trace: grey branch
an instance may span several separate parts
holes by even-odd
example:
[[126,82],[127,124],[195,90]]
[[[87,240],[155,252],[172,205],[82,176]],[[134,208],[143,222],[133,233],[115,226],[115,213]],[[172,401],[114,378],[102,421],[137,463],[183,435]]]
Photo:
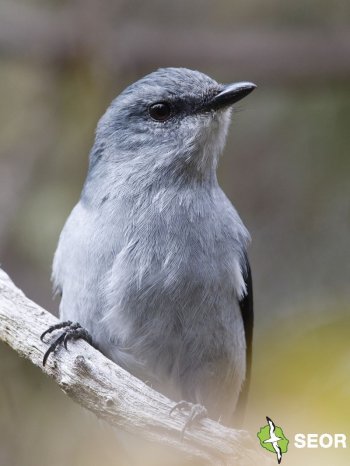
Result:
[[182,66],[202,69],[207,67],[225,69],[230,73],[234,70],[239,70],[241,77],[250,76],[254,80],[265,80],[277,82],[310,78],[313,83],[330,77],[342,79],[348,75],[350,70],[350,60],[346,59],[350,53],[349,31],[345,29],[320,30],[287,30],[283,31],[263,30],[208,31],[204,28],[193,27],[185,29],[182,25],[180,34],[178,28],[161,27],[157,24],[148,25],[130,21],[125,18],[120,23],[109,19],[117,16],[114,10],[122,5],[123,1],[115,2],[104,0],[101,7],[99,2],[85,1],[82,9],[82,1],[75,0],[56,10],[44,8],[22,2],[3,0],[0,7],[0,51],[14,56],[18,55],[51,64],[64,62],[79,56],[89,56],[89,61],[101,63],[112,72],[126,71],[135,68],[148,70],[162,66]]
[[270,464],[264,453],[257,452],[255,445],[247,432],[227,428],[214,421],[206,419],[186,432],[185,439],[181,441],[181,430],[185,421],[185,415],[179,413],[170,417],[169,413],[175,402],[168,399],[106,358],[98,351],[82,340],[69,344],[69,351],[57,351],[54,357],[49,358],[46,367],[42,366],[43,355],[48,345],[40,341],[40,335],[51,325],[56,324],[58,319],[29,299],[17,288],[4,271],[0,268],[0,339],[12,347],[19,355],[28,359],[53,379],[69,397],[113,426],[152,441],[167,445],[185,453],[191,457],[202,460],[204,464],[245,466]]

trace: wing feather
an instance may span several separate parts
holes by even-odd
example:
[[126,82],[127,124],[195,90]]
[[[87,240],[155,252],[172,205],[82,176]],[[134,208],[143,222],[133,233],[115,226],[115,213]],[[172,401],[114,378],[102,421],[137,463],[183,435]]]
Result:
[[251,373],[252,355],[253,324],[254,322],[253,297],[253,290],[251,269],[247,255],[245,255],[244,260],[245,262],[243,268],[244,279],[246,284],[246,294],[239,302],[243,321],[246,343],[246,376],[240,395],[236,410],[234,416],[234,422],[235,426],[241,425],[243,421],[245,408],[246,406],[250,382]]

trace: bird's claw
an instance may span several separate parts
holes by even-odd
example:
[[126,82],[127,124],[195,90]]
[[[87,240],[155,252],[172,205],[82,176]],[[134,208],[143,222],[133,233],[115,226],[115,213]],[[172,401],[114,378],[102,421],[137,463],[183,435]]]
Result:
[[184,400],[179,402],[170,410],[169,415],[170,416],[176,411],[189,411],[188,415],[181,432],[181,438],[183,441],[186,430],[190,428],[194,424],[204,418],[208,416],[207,409],[203,405],[199,404],[193,404]]
[[62,333],[51,343],[43,358],[43,365],[44,367],[50,354],[55,351],[57,347],[63,344],[64,347],[67,351],[67,344],[69,340],[83,339],[92,345],[92,340],[91,336],[86,329],[85,329],[78,323],[74,323],[70,321],[65,321],[49,327],[40,337],[41,341],[44,341],[45,336],[59,329],[63,329]]
[[71,321],[63,321],[65,322],[61,322],[55,325],[50,326],[46,331],[42,333],[40,337],[41,341],[44,341],[44,337],[48,334],[51,333],[56,330],[66,327],[68,327],[73,324]]

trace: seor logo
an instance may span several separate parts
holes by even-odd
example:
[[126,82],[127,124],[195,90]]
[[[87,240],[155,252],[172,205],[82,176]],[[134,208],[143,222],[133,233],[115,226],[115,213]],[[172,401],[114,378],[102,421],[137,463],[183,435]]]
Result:
[[326,433],[319,434],[315,433],[310,433],[306,434],[300,433],[295,434],[294,445],[297,448],[348,448],[346,443],[347,439],[345,434],[341,433],[332,434]]
[[267,425],[261,428],[257,435],[260,441],[260,445],[267,450],[271,452],[276,454],[278,464],[280,464],[282,459],[282,454],[287,452],[289,440],[285,436],[280,426],[275,426],[274,422],[268,417],[266,417]]

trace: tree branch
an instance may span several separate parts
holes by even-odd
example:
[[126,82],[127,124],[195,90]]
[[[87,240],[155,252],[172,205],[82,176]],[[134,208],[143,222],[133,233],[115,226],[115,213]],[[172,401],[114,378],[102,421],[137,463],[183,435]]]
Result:
[[324,30],[324,29],[266,30],[252,29],[208,31],[206,27],[163,27],[158,24],[139,23],[129,19],[127,15],[119,22],[109,19],[116,17],[112,10],[117,2],[98,2],[84,2],[84,8],[79,1],[68,3],[58,9],[50,9],[11,0],[2,0],[0,7],[0,51],[11,56],[17,55],[50,64],[64,62],[79,56],[88,56],[89,60],[116,72],[137,69],[139,73],[161,66],[183,66],[202,69],[218,68],[229,73],[235,72],[237,79],[248,75],[253,80],[273,82],[311,80],[313,84],[326,79],[346,79],[350,70],[350,60],[345,59],[350,53],[350,36],[347,28]]
[[98,351],[82,340],[70,344],[69,351],[57,351],[54,356],[49,357],[46,367],[42,366],[43,355],[48,345],[40,341],[40,334],[58,321],[55,317],[30,300],[17,288],[4,271],[0,269],[0,339],[11,346],[19,355],[28,359],[54,380],[68,396],[113,426],[131,433],[139,435],[146,439],[170,446],[208,464],[219,465],[258,465],[271,464],[265,454],[255,451],[255,445],[247,432],[227,428],[207,418],[186,432],[185,439],[181,441],[181,430],[185,421],[185,416],[179,413],[170,418],[169,413],[174,403],[106,358]]

